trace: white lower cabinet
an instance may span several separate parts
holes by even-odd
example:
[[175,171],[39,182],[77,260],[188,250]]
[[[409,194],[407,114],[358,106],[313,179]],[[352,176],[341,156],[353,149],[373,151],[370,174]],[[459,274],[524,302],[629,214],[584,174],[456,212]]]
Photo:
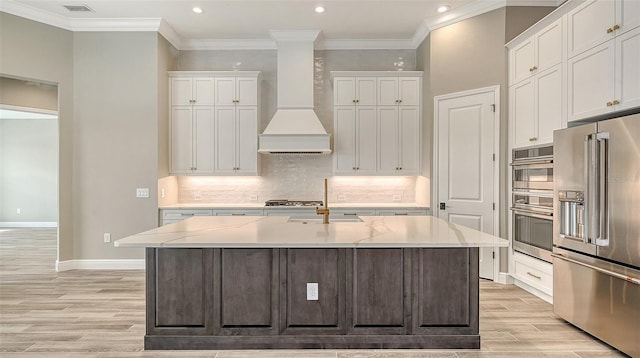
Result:
[[377,209],[377,216],[428,216],[428,210],[426,209]]
[[264,216],[264,210],[262,209],[243,209],[239,210],[235,209],[224,210],[216,209],[214,210],[213,211],[213,215],[216,216]]
[[512,275],[515,280],[516,285],[530,291],[533,289],[535,294],[549,302],[551,302],[553,295],[553,264],[516,252],[513,255],[514,265]]
[[376,216],[376,210],[372,209],[330,209],[331,211],[331,216],[345,217],[368,216]]
[[196,216],[213,216],[213,210],[209,209],[161,209],[161,213],[160,217],[162,226],[174,223]]

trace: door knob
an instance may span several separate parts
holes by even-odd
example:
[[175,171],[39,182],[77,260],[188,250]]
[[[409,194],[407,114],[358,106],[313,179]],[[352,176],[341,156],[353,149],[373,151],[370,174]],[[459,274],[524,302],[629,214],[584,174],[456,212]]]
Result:
[[442,210],[446,210],[447,205],[445,204],[447,203],[442,202],[440,203],[439,204],[439,209]]

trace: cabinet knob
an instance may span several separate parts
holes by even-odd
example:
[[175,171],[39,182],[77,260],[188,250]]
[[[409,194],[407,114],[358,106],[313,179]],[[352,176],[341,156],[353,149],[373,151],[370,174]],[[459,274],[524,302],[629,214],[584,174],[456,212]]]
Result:
[[404,168],[400,167],[399,170],[402,170]]
[[613,29],[614,31],[620,29],[620,26],[617,24],[613,26]]
[[357,98],[356,103],[359,103],[359,99],[358,100]]
[[356,167],[356,170],[359,170],[359,167]]
[[612,33],[614,31],[613,28],[608,28],[606,32],[608,33],[606,34]]
[[399,102],[400,103],[402,103],[404,101],[400,99]]
[[615,100],[611,103],[613,103],[613,105],[617,105],[621,103],[617,100]]
[[609,107],[613,106],[613,102],[608,102],[607,101],[606,106]]
[[356,103],[356,100],[354,99],[351,101],[354,103]]

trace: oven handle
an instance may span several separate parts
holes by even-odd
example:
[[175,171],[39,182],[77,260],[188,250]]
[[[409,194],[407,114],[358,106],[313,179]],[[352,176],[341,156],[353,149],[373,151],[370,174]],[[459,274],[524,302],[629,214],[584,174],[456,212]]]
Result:
[[552,162],[538,162],[532,163],[534,162],[530,163],[511,163],[510,166],[514,169],[546,169],[553,168]]
[[553,213],[552,212],[546,213],[548,212],[541,212],[525,210],[516,207],[512,207],[511,210],[515,213],[517,213],[525,215],[531,217],[540,218],[538,219],[552,220]]
[[570,262],[575,264],[580,265],[599,272],[613,277],[618,278],[631,283],[638,285],[640,285],[640,278],[636,278],[618,273],[595,266],[576,260],[567,257],[559,254],[554,253],[550,256],[556,258]]
[[536,164],[551,164],[553,163],[553,159],[529,159],[531,160],[527,160],[515,161],[511,163],[510,162],[510,166],[522,166]]

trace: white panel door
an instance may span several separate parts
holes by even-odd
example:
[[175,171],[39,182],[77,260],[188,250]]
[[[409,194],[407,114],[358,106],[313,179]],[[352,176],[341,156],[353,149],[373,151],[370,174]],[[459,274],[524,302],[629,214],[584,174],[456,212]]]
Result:
[[406,107],[400,106],[398,119],[400,143],[399,154],[399,174],[404,175],[412,175],[419,174],[420,164],[420,138],[421,134],[419,121],[420,115],[420,111],[419,107]]
[[562,76],[562,65],[556,65],[555,67],[539,74],[534,77],[536,92],[536,122],[537,131],[535,144],[553,143],[553,131],[564,127],[562,112],[563,111],[562,102],[563,95]]
[[615,99],[620,103],[615,106],[616,111],[640,106],[640,27],[639,27],[616,38],[616,71],[615,78],[616,90]]
[[234,174],[236,166],[236,149],[237,145],[236,130],[236,110],[235,106],[217,106],[215,109],[216,114],[215,121],[216,125],[215,130],[216,135],[215,140],[215,169],[218,174],[225,173],[230,174]]
[[[493,202],[494,194],[494,125],[495,115],[491,106],[495,104],[494,91],[440,100],[437,113],[438,129],[438,199],[440,203],[438,213],[439,217],[450,222],[467,226],[486,233],[495,234]],[[493,249],[482,248],[480,254],[480,277],[494,279]]]
[[178,105],[192,105],[191,99],[192,100],[194,99],[192,95],[192,78],[171,78],[171,105],[175,106]]
[[377,84],[378,98],[377,105],[382,106],[394,106],[398,104],[397,101],[399,100],[398,93],[398,78],[392,77],[378,77],[377,80]]
[[356,77],[356,100],[358,105],[362,105],[371,106],[376,105],[376,77]]
[[615,57],[615,40],[612,40],[585,52],[569,60],[567,64],[568,78],[568,121],[578,120],[610,112],[614,109],[610,104],[614,99],[615,93],[614,75]]
[[378,107],[378,174],[397,175],[399,166],[398,157],[398,142],[399,138],[398,127],[398,106],[391,106],[387,107]]
[[[616,33],[612,28],[615,24],[615,1],[611,0],[589,0],[574,9],[567,14],[568,26],[568,58],[571,58],[589,49],[614,37]],[[611,31],[607,30],[611,27]]]
[[237,104],[243,106],[257,106],[257,92],[258,94],[257,85],[257,78],[252,78],[236,77],[236,96]]
[[202,174],[212,174],[214,171],[214,149],[213,145],[214,137],[214,112],[213,107],[194,107],[193,111],[194,115],[193,121],[194,123],[194,136],[195,140],[194,147],[194,161],[195,173]]
[[416,77],[400,77],[398,80],[398,99],[400,100],[399,104],[403,106],[416,106],[420,105],[420,78]]
[[258,170],[257,165],[257,107],[248,107],[238,106],[237,109],[237,166],[236,174],[252,174],[257,175]]
[[356,154],[355,139],[355,106],[343,106],[334,108],[334,172],[337,174],[353,174],[355,171],[355,158]]
[[235,78],[233,77],[220,77],[215,79],[215,105],[233,105],[235,104],[234,100],[236,99]]
[[195,100],[194,105],[203,106],[210,106],[214,105],[214,78],[193,78],[193,99]]
[[534,65],[537,69],[533,72],[537,74],[554,66],[562,61],[563,44],[562,37],[562,17],[537,34],[535,40],[536,59]]
[[356,126],[355,133],[356,159],[355,164],[356,170],[356,174],[369,175],[376,173],[376,164],[377,143],[376,141],[377,133],[376,106],[356,106]]
[[334,106],[343,105],[354,105],[356,100],[355,83],[355,77],[339,77],[334,79]]
[[510,84],[515,84],[531,76],[532,72],[531,70],[534,65],[534,43],[533,39],[530,39],[522,44],[510,51]]
[[170,170],[172,174],[190,174],[194,166],[192,161],[193,149],[192,106],[182,106],[180,107],[172,107],[171,128],[171,166]]
[[510,88],[511,120],[512,129],[513,147],[517,148],[532,145],[535,137],[535,114],[534,81],[531,77],[530,79],[517,83]]

